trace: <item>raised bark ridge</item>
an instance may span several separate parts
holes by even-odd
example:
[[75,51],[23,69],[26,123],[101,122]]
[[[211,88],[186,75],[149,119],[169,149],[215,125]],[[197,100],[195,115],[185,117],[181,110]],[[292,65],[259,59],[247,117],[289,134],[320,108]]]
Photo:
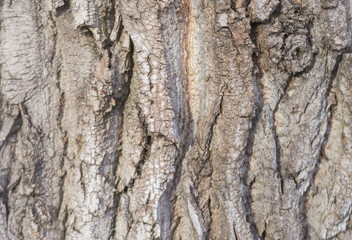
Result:
[[351,239],[352,183],[352,161],[351,28],[350,0],[250,0],[69,0],[2,0],[0,7],[0,239]]

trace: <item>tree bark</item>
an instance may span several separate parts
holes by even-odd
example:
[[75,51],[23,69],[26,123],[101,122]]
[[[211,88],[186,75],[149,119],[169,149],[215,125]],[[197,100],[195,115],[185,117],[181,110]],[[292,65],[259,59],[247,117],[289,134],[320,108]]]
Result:
[[30,0],[0,0],[0,239],[204,239],[347,239],[352,239],[352,102],[351,2],[346,0]]

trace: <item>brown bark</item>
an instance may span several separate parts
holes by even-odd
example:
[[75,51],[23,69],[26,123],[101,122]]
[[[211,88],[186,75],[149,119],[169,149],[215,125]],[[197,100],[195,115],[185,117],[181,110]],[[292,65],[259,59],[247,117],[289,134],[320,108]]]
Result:
[[352,107],[351,2],[347,0],[138,0],[2,0],[0,7],[0,239],[266,239],[351,239],[352,183]]

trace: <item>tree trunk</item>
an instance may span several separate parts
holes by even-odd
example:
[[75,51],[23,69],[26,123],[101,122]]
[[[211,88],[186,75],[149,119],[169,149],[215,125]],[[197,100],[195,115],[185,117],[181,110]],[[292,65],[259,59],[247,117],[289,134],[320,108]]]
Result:
[[352,239],[352,103],[351,2],[345,0],[81,0],[0,0],[0,239],[83,239],[235,239],[239,240],[256,239]]

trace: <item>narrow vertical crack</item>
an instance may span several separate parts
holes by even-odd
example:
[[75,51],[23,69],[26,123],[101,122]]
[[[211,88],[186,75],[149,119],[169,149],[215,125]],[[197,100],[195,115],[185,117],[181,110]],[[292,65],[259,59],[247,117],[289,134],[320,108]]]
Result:
[[67,230],[67,226],[68,216],[69,216],[67,207],[66,205],[64,212],[63,223],[63,228],[61,240],[66,240]]
[[[64,193],[65,179],[67,175],[67,174],[66,170],[63,175],[59,178],[59,187],[60,185],[59,192],[59,202],[58,207],[55,214],[56,216],[56,218],[58,218],[60,214],[63,204],[64,200]],[[65,224],[65,222],[62,222],[63,227]]]
[[222,112],[222,108],[224,95],[224,88],[226,88],[226,84],[221,87],[220,94],[221,94],[217,104],[216,103],[215,110],[213,116],[210,121],[210,125],[208,129],[208,131],[206,135],[207,136],[206,139],[204,148],[204,152],[202,160],[203,162],[207,162],[209,160],[210,156],[210,148],[212,140],[214,129],[214,127],[216,123],[218,118]]
[[[65,159],[67,158],[67,154],[69,143],[69,139],[67,131],[63,130],[62,125],[62,121],[65,113],[66,97],[65,93],[61,86],[61,56],[57,56],[57,47],[58,35],[56,23],[52,15],[51,19],[54,25],[54,37],[53,54],[51,59],[51,63],[54,64],[54,61],[57,60],[57,65],[55,65],[56,75],[56,86],[59,92],[59,104],[56,117],[56,120],[58,128],[61,133],[62,137],[63,148],[59,165],[61,170],[65,168]],[[60,219],[60,215],[63,207],[65,206],[64,215],[60,224],[61,224],[63,229],[61,233],[61,238],[62,240],[66,239],[66,234],[67,228],[66,223],[68,215],[67,211],[67,207],[64,203],[65,185],[65,181],[67,174],[66,169],[59,178],[59,201],[58,206],[55,212],[56,219]]]
[[124,193],[128,191],[129,189],[133,189],[135,181],[141,176],[142,172],[142,168],[149,158],[151,149],[153,143],[153,139],[148,130],[148,126],[145,118],[142,114],[142,110],[136,102],[136,107],[138,110],[138,119],[140,119],[141,123],[141,127],[143,131],[143,138],[142,140],[143,144],[143,148],[140,154],[140,156],[139,160],[135,166],[135,173],[134,177],[130,180],[128,184],[123,191]]
[[275,155],[276,171],[280,180],[280,186],[281,194],[284,194],[284,180],[282,175],[281,166],[281,146],[279,137],[277,133],[277,127],[275,123],[275,116],[278,109],[278,107],[283,97],[283,93],[280,97],[280,98],[276,104],[275,107],[272,112],[270,125],[274,140],[275,146]]

